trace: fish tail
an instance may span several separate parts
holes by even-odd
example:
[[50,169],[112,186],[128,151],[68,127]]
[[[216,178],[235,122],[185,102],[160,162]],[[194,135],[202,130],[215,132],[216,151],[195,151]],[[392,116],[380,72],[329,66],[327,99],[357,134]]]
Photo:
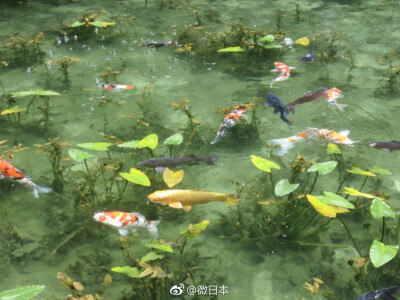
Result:
[[277,153],[278,156],[282,156],[288,152],[288,150],[292,148],[295,144],[297,140],[295,137],[289,137],[291,138],[286,138],[270,140],[267,142],[269,142],[274,145],[278,145],[280,146],[280,150]]
[[53,191],[51,188],[35,184],[34,187],[34,196],[35,198],[39,198],[39,193],[49,193]]
[[240,199],[237,198],[233,195],[235,194],[228,194],[228,196],[227,194],[224,202],[227,204],[232,205],[238,205],[240,200]]
[[158,239],[158,230],[157,226],[159,225],[160,221],[158,220],[154,221],[149,221],[147,227],[148,232],[152,235],[154,239]]
[[126,88],[129,89],[133,89],[135,87],[131,85],[126,85]]
[[343,112],[345,107],[349,106],[345,104],[341,104],[335,103],[333,105],[341,112]]
[[204,159],[204,163],[205,162],[210,165],[215,165],[215,163],[219,158],[219,156],[210,156],[208,157],[207,157]]
[[215,144],[216,143],[221,139],[222,135],[218,135],[213,139],[214,140],[209,143],[211,144]]

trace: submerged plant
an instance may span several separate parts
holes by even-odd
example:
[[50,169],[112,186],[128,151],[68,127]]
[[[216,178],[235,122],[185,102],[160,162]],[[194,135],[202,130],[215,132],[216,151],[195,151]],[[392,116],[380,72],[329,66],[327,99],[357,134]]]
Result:
[[29,300],[31,299],[40,293],[45,289],[45,285],[38,285],[34,286],[27,286],[13,289],[5,291],[0,292],[0,299],[19,300]]

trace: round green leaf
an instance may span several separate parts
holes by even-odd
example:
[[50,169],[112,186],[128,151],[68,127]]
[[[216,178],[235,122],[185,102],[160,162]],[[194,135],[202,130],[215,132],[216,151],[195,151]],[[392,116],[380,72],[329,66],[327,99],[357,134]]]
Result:
[[133,268],[128,266],[123,266],[125,267],[115,267],[111,268],[111,270],[118,273],[122,273],[130,277],[135,278],[141,278],[139,269],[136,267]]
[[166,145],[176,145],[174,146],[180,145],[183,141],[183,135],[181,133],[177,133],[173,135],[172,135],[165,140],[164,143]]
[[164,255],[160,255],[153,251],[152,251],[148,253],[143,257],[141,259],[142,262],[145,262],[153,260],[161,259],[165,256]]
[[145,245],[145,246],[166,252],[171,253],[173,252],[172,246],[164,244],[160,244],[159,242],[154,242],[156,243],[146,244]]
[[373,167],[369,170],[372,172],[378,174],[388,175],[392,175],[391,171],[386,169],[381,168],[376,166],[371,166]]
[[385,264],[391,260],[395,257],[398,251],[399,247],[398,245],[392,245],[394,246],[389,245],[387,246],[377,240],[374,240],[372,245],[370,249],[370,255],[371,261],[376,268],[377,268]]
[[260,41],[265,42],[273,42],[275,39],[273,35],[269,34],[267,35],[266,35],[260,39]]
[[133,183],[146,186],[150,186],[151,184],[149,179],[146,174],[134,168],[130,168],[130,173],[119,173],[120,176],[129,181]]
[[271,172],[271,168],[274,168],[280,170],[280,166],[277,164],[273,162],[260,157],[254,155],[250,155],[251,159],[251,162],[259,169],[266,172]]
[[216,52],[222,53],[237,52],[242,52],[245,50],[239,46],[236,47],[230,47],[216,50],[218,51]]
[[113,145],[113,143],[110,143],[98,142],[96,143],[85,143],[77,144],[77,146],[90,150],[101,151],[106,151],[110,150],[107,148]]
[[71,158],[78,162],[81,162],[85,160],[86,159],[93,159],[94,157],[94,156],[87,152],[80,150],[71,148],[67,150]]
[[327,161],[329,162],[318,163],[308,168],[307,172],[318,172],[322,175],[324,175],[328,174],[333,171],[336,167],[337,165],[337,161]]
[[372,215],[375,219],[383,217],[393,218],[394,219],[395,218],[395,214],[388,204],[381,200],[377,198],[375,198],[372,202],[370,209]]
[[158,143],[158,138],[157,134],[150,134],[139,141],[139,148],[146,148],[146,147],[150,149],[154,149],[157,147]]
[[334,193],[324,191],[324,196],[318,196],[319,199],[325,203],[331,205],[350,209],[354,209],[355,207],[351,202],[344,198]]
[[337,145],[333,143],[329,143],[327,146],[327,154],[341,154],[341,150],[340,149]]
[[126,142],[118,145],[118,147],[125,148],[133,148],[135,149],[139,147],[139,142],[141,141],[137,140],[131,140],[133,141]]
[[376,176],[376,174],[372,173],[373,172],[363,170],[359,168],[353,166],[351,170],[346,169],[346,171],[353,174],[357,174],[367,176]]
[[288,194],[292,192],[298,188],[299,184],[290,184],[288,180],[286,179],[282,179],[276,184],[275,188],[275,192],[276,196],[283,196]]
[[0,299],[3,300],[28,300],[32,298],[44,290],[45,286],[43,285],[39,285],[35,286],[27,286],[0,292]]

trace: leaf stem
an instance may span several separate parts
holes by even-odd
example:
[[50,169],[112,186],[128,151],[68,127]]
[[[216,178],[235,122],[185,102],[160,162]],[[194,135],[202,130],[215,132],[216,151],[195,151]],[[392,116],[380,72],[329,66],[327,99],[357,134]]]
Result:
[[317,180],[319,172],[317,172],[313,183],[310,190],[309,194],[312,194],[313,190]]
[[341,218],[339,214],[337,214],[337,218],[340,220],[347,232],[352,241],[354,246],[357,251],[359,256],[361,256],[361,253],[358,247],[358,246],[355,241],[348,227],[344,222],[342,218]]

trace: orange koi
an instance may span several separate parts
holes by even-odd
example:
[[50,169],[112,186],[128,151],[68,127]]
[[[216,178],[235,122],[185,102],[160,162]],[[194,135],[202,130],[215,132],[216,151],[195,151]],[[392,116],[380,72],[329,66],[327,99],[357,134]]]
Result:
[[247,116],[243,114],[247,111],[245,106],[237,106],[233,108],[233,109],[230,113],[226,115],[217,132],[217,134],[213,141],[212,140],[211,144],[214,144],[218,142],[221,138],[221,137],[225,136],[229,128],[230,128],[236,125],[237,121],[241,118],[243,118],[247,120]]
[[343,96],[340,89],[334,87],[326,91],[325,94],[327,98],[327,101],[330,106],[334,106],[336,107],[342,112],[347,105],[337,103],[336,99],[343,97]]
[[115,92],[119,92],[123,90],[133,89],[135,87],[131,85],[120,85],[108,84],[97,82],[96,85],[101,89],[104,91],[108,92],[109,91]]
[[282,81],[287,80],[290,76],[291,69],[295,69],[295,67],[290,67],[285,64],[281,62],[275,62],[274,64],[276,68],[270,71],[273,72],[278,72],[280,73],[278,77],[272,80],[270,86],[272,88],[274,82],[277,81]]

